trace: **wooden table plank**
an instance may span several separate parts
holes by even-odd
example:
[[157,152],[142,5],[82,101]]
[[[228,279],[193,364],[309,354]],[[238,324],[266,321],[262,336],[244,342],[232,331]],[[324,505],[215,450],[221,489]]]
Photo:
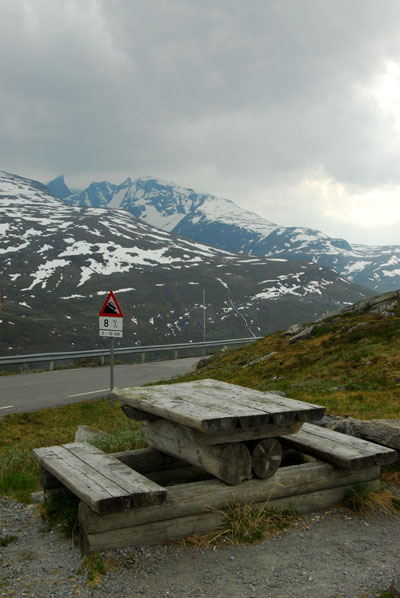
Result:
[[185,400],[181,395],[179,388],[174,390],[172,396],[166,396],[162,389],[159,393],[160,386],[153,388],[132,387],[114,390],[112,394],[114,398],[134,408],[151,413],[160,417],[189,427],[201,431],[210,432],[226,431],[235,429],[238,425],[238,417],[232,416],[228,416],[220,411],[207,408],[200,405],[195,405]]
[[[290,423],[291,417],[286,414],[295,412],[295,419],[304,422],[316,421],[322,418],[326,411],[325,407],[280,396],[270,392],[259,391],[254,389],[210,379],[205,379],[188,384],[198,385],[206,392],[210,389],[214,389],[224,394],[233,402],[266,412],[270,413],[272,421],[277,424]],[[286,416],[287,416],[287,421],[278,421],[280,415]]]
[[[192,383],[185,384],[196,384],[204,395],[214,396],[217,403],[228,402],[232,407],[252,410],[256,410],[268,417],[268,420],[277,425],[286,425],[295,421],[296,417],[296,411],[290,406],[279,404],[269,399],[260,391],[214,380],[203,380]],[[247,421],[241,418],[240,421],[240,426],[244,428],[249,427]]]
[[271,423],[277,425],[289,425],[296,421],[312,421],[324,414],[325,409],[319,406],[283,398],[272,394],[214,380],[203,380],[194,382],[155,386],[147,388],[137,387],[118,389],[114,391],[113,396],[129,407],[125,411],[134,415],[136,411],[142,420],[146,417],[139,412],[145,412],[205,433],[230,432],[235,430],[259,428]]
[[[222,394],[219,388],[215,389],[208,386],[199,385],[196,383],[180,383],[180,388],[184,401],[193,404],[195,408],[199,406],[210,411],[219,411],[222,415],[235,417],[240,427],[245,429],[264,426],[270,422],[270,414],[265,409],[261,410],[256,405],[242,404],[239,400],[235,401],[232,394],[223,389]],[[172,385],[168,387],[172,389]]]

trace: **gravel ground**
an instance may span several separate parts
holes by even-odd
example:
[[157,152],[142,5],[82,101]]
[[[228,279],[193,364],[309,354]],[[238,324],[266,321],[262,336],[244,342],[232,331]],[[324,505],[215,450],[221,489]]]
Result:
[[0,539],[10,535],[17,537],[5,547],[0,547],[0,596],[54,598],[71,596],[103,598],[114,596],[121,598],[255,598],[259,597],[288,598],[372,598],[380,591],[389,587],[393,579],[400,577],[400,514],[361,517],[347,514],[339,509],[323,514],[311,514],[298,522],[295,528],[276,538],[247,546],[228,546],[217,549],[188,548],[178,545],[151,547],[144,546],[107,552],[102,555],[110,570],[95,587],[89,585],[87,574],[80,572],[82,565],[79,549],[61,538],[57,530],[45,532],[35,505],[23,505],[0,497]]

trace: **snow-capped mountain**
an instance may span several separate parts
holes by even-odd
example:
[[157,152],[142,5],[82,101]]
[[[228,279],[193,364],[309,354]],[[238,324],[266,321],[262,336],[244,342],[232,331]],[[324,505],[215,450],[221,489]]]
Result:
[[6,289],[6,299],[0,317],[0,351],[17,353],[103,346],[106,341],[98,337],[98,314],[108,291],[114,289],[125,316],[123,345],[166,343],[181,341],[201,341],[203,337],[203,289],[206,297],[206,334],[208,340],[266,334],[294,323],[314,320],[316,316],[374,294],[350,283],[332,270],[311,262],[237,255],[180,238],[146,224],[124,209],[71,207],[54,198],[34,182],[0,171],[0,288]]
[[236,253],[291,259],[307,259],[334,268],[343,276],[358,284],[369,287],[377,292],[389,291],[400,287],[400,246],[389,246],[373,247],[365,245],[351,245],[345,240],[332,238],[317,230],[301,227],[282,227],[242,209],[233,202],[205,193],[200,193],[151,177],[133,179],[127,178],[120,186],[107,183],[92,183],[84,192],[63,198],[69,205],[120,208],[127,210],[145,222],[189,239]]

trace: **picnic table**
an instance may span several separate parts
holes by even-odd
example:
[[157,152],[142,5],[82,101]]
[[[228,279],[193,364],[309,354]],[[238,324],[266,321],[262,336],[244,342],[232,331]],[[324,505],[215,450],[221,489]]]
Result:
[[[83,554],[138,544],[150,544],[172,541],[192,535],[208,533],[223,523],[222,510],[233,501],[243,504],[249,502],[263,508],[267,501],[271,508],[294,508],[300,513],[324,510],[341,501],[347,489],[354,484],[367,483],[374,488],[380,488],[380,467],[397,461],[397,452],[389,448],[314,425],[325,413],[324,407],[287,398],[274,393],[258,391],[214,380],[204,380],[187,383],[116,389],[113,394],[128,417],[142,421],[143,435],[151,447],[109,454],[85,443],[70,443],[59,446],[36,448],[33,452],[39,463],[39,473],[46,499],[67,490],[79,498],[79,518],[81,550]],[[281,468],[282,447],[295,449],[314,458],[298,465]]]
[[277,438],[297,433],[305,422],[311,422],[321,419],[325,412],[324,407],[287,398],[275,393],[259,391],[211,379],[192,382],[148,387],[130,387],[114,391],[113,396],[122,402],[122,409],[129,418],[143,421],[142,430],[145,439],[151,447],[184,460],[203,469],[226,483],[234,485],[252,477],[267,478],[274,474],[282,460],[282,446]]

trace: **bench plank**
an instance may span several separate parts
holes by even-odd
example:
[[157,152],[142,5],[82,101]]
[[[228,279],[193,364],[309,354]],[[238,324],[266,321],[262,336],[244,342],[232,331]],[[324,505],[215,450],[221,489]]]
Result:
[[393,450],[361,439],[337,432],[311,424],[304,423],[300,431],[295,434],[279,437],[283,444],[290,447],[298,450],[344,469],[354,470],[377,465],[383,465],[396,462],[397,458],[397,452]]
[[120,487],[130,495],[132,505],[137,506],[160,504],[165,498],[167,493],[166,489],[156,484],[143,475],[128,466],[112,455],[103,453],[102,451],[98,453],[92,445],[75,443],[64,445],[70,452],[98,471],[105,477]]
[[32,450],[41,467],[58,479],[61,483],[98,513],[104,513],[113,510],[123,510],[132,505],[138,506],[161,503],[166,498],[166,490],[131,469],[113,457],[90,445],[76,443],[59,446],[45,447]]

